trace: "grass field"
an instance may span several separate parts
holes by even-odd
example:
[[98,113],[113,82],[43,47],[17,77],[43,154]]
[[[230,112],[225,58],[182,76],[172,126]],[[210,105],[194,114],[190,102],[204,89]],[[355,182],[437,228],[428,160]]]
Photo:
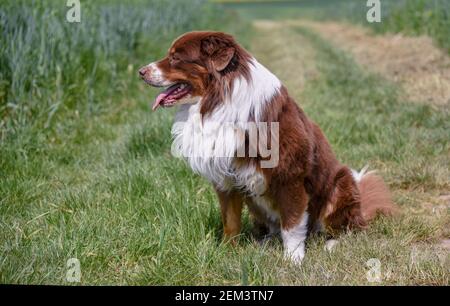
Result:
[[[450,104],[436,106],[406,99],[399,84],[360,65],[350,53],[337,47],[306,24],[284,22],[288,19],[316,18],[325,11],[315,8],[287,16],[285,7],[279,3],[251,9],[253,4],[225,5],[231,12],[202,1],[130,1],[126,4],[112,1],[82,2],[83,13],[80,25],[65,22],[65,7],[55,2],[3,1],[0,10],[0,196],[0,283],[41,284],[73,284],[66,281],[67,259],[78,258],[81,264],[81,284],[175,284],[196,285],[229,284],[382,284],[449,284],[450,190]],[[221,29],[235,34],[256,57],[278,75],[302,107],[323,129],[340,160],[358,169],[367,164],[384,175],[402,212],[395,218],[378,218],[368,231],[344,234],[333,253],[324,252],[324,237],[314,237],[308,242],[306,258],[300,267],[283,260],[281,243],[276,239],[263,246],[252,240],[250,223],[246,214],[242,236],[236,248],[222,242],[219,206],[210,184],[192,172],[184,162],[170,155],[170,130],[175,109],[151,113],[149,105],[156,93],[137,78],[137,68],[162,55],[174,37],[188,29]],[[377,258],[382,266],[380,282],[369,282],[367,260]],[[350,6],[342,5],[334,10],[348,16]],[[425,33],[437,38],[422,27],[412,34]],[[449,41],[434,38],[445,49]],[[394,30],[408,32],[406,26]]]

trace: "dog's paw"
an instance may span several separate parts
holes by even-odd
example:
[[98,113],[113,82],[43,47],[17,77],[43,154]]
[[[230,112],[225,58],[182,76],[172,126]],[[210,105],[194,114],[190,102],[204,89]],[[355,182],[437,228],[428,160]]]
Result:
[[330,239],[325,242],[324,250],[329,251],[327,252],[332,252],[338,243],[338,240],[334,239]]
[[303,247],[299,247],[293,251],[288,251],[286,250],[284,254],[285,258],[297,265],[301,265],[302,262],[305,256],[305,251]]

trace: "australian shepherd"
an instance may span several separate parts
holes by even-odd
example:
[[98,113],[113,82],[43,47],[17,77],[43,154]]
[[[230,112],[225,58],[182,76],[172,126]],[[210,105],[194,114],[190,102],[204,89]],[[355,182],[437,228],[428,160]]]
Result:
[[180,106],[172,130],[173,138],[172,152],[185,158],[192,169],[211,182],[219,198],[225,239],[231,240],[240,233],[242,208],[245,203],[258,228],[262,228],[268,235],[280,233],[286,256],[299,264],[305,255],[305,239],[311,233],[324,230],[331,238],[348,229],[364,229],[377,213],[390,214],[395,210],[389,192],[382,179],[366,169],[358,172],[338,162],[327,140],[319,127],[309,119],[277,77],[261,64],[230,35],[220,32],[203,31],[186,33],[174,41],[166,57],[143,67],[138,71],[140,76],[148,85],[164,88],[153,103],[153,110],[161,107]]

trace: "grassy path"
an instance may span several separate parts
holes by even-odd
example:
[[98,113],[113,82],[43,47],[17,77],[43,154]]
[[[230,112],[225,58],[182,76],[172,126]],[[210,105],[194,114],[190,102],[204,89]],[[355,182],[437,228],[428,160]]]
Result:
[[340,244],[332,254],[325,252],[323,237],[316,237],[309,242],[307,256],[301,268],[283,260],[281,245],[277,239],[262,247],[251,239],[249,220],[245,218],[243,235],[237,248],[221,243],[221,229],[219,208],[210,185],[190,171],[184,163],[170,156],[170,128],[174,111],[149,113],[150,90],[136,78],[130,84],[120,103],[114,104],[94,121],[81,118],[75,114],[64,122],[55,134],[44,139],[22,140],[28,147],[23,151],[20,142],[2,151],[2,171],[8,174],[1,184],[0,215],[0,283],[31,283],[66,284],[67,260],[73,257],[80,259],[83,284],[367,284],[367,259],[374,258],[381,260],[382,284],[449,284],[448,251],[438,246],[442,239],[449,236],[448,204],[439,198],[449,193],[449,116],[424,105],[402,103],[393,84],[363,70],[346,54],[329,44],[307,28],[264,21],[256,23],[250,49],[258,58],[281,78],[292,94],[312,118],[320,124],[341,160],[356,168],[369,165],[380,170],[393,190],[396,201],[402,208],[403,214],[396,219],[379,219],[368,232],[344,235]]

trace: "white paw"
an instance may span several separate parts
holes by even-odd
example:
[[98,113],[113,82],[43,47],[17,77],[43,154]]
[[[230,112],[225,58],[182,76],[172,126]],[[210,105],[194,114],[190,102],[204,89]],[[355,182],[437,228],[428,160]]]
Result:
[[290,260],[294,263],[300,266],[305,255],[305,253],[304,248],[300,247],[299,247],[293,251],[290,251],[286,250],[285,253],[285,258],[289,259]]
[[326,241],[324,249],[329,252],[332,252],[337,244],[338,244],[338,240],[332,239]]

